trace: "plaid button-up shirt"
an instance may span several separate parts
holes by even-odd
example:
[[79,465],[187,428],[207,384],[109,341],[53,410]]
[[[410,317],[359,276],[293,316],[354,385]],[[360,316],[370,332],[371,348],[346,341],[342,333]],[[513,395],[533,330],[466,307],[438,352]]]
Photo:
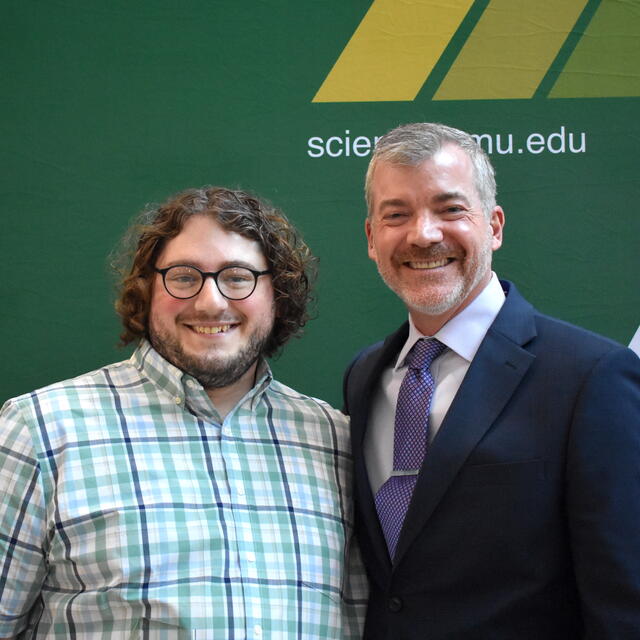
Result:
[[24,638],[253,638],[359,638],[366,599],[366,583],[352,535],[350,457],[346,418],[322,402],[302,395],[273,380],[265,362],[260,367],[257,384],[222,421],[201,385],[161,357],[144,341],[130,359],[8,401],[0,414],[0,638],[26,630]]

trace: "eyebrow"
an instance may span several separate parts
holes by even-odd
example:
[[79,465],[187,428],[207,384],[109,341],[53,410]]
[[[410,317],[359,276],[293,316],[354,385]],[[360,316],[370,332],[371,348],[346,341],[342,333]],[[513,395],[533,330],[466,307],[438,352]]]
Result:
[[[464,193],[457,191],[450,191],[437,194],[433,199],[437,203],[443,203],[452,200],[459,200],[464,201],[465,204],[469,205],[470,201]],[[382,209],[386,207],[397,207],[408,206],[408,202],[400,198],[389,198],[391,199],[384,200],[380,203],[379,208]]]
[[[229,267],[243,267],[251,270],[262,271],[256,265],[242,260],[233,260],[222,263],[216,271]],[[207,271],[201,262],[197,261],[177,259],[169,262],[164,268],[166,268],[181,265],[195,267],[203,271]],[[270,269],[268,265],[266,269]]]
[[395,198],[391,199],[383,200],[378,207],[382,208],[390,206],[407,206],[407,202],[405,200],[398,198]]
[[464,193],[456,191],[451,191],[438,194],[434,198],[435,202],[439,203],[446,202],[452,200],[463,200],[466,204],[470,204],[470,201]]

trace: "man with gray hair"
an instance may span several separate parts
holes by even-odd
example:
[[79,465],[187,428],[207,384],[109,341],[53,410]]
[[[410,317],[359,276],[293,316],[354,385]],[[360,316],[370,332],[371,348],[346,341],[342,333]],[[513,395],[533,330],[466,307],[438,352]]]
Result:
[[368,639],[517,639],[640,638],[640,361],[632,351],[610,340],[539,313],[518,292],[512,282],[500,281],[492,270],[492,253],[502,245],[505,214],[496,203],[495,176],[488,158],[470,134],[439,124],[420,123],[398,127],[379,139],[369,166],[366,182],[368,251],[385,283],[400,297],[408,311],[408,322],[385,340],[362,351],[349,366],[344,379],[345,409],[350,414],[355,463],[356,528],[370,580],[371,591],[364,637]]

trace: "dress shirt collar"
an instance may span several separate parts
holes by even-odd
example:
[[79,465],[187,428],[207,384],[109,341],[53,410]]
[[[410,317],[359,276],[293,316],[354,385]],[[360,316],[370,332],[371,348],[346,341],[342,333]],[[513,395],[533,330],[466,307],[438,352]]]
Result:
[[471,362],[487,332],[504,303],[505,295],[496,274],[492,273],[491,280],[487,285],[470,304],[452,318],[433,336],[424,336],[415,326],[409,314],[409,335],[398,357],[395,370],[405,367],[405,358],[416,341],[424,337],[434,337],[467,361]]
[[[155,385],[171,395],[175,404],[188,407],[197,415],[220,422],[220,417],[201,384],[197,380],[163,358],[151,345],[147,340],[142,339],[131,357],[132,364],[147,378]],[[238,404],[250,398],[253,406],[272,381],[272,374],[269,366],[265,359],[261,359],[258,364],[255,384]]]

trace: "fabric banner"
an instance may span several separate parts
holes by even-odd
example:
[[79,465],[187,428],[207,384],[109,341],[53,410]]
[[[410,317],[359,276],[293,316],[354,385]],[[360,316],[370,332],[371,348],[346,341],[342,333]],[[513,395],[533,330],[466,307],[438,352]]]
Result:
[[500,202],[506,213],[505,243],[494,259],[498,275],[512,280],[539,309],[628,344],[637,329],[640,292],[637,153],[640,136],[640,3],[611,0],[414,0],[326,0],[322,2],[199,0],[183,3],[164,0],[41,3],[34,0],[6,0],[1,27],[5,70],[1,103],[4,225],[1,241],[5,277],[0,280],[4,350],[0,387],[1,400],[128,356],[116,346],[119,324],[112,309],[113,289],[106,258],[136,211],[184,188],[212,184],[249,189],[278,205],[301,229],[320,261],[315,318],[272,366],[283,382],[339,405],[342,370],[357,350],[394,329],[406,317],[403,307],[383,285],[365,252],[363,178],[375,138],[398,124],[414,121],[440,121],[474,133],[496,166]]

